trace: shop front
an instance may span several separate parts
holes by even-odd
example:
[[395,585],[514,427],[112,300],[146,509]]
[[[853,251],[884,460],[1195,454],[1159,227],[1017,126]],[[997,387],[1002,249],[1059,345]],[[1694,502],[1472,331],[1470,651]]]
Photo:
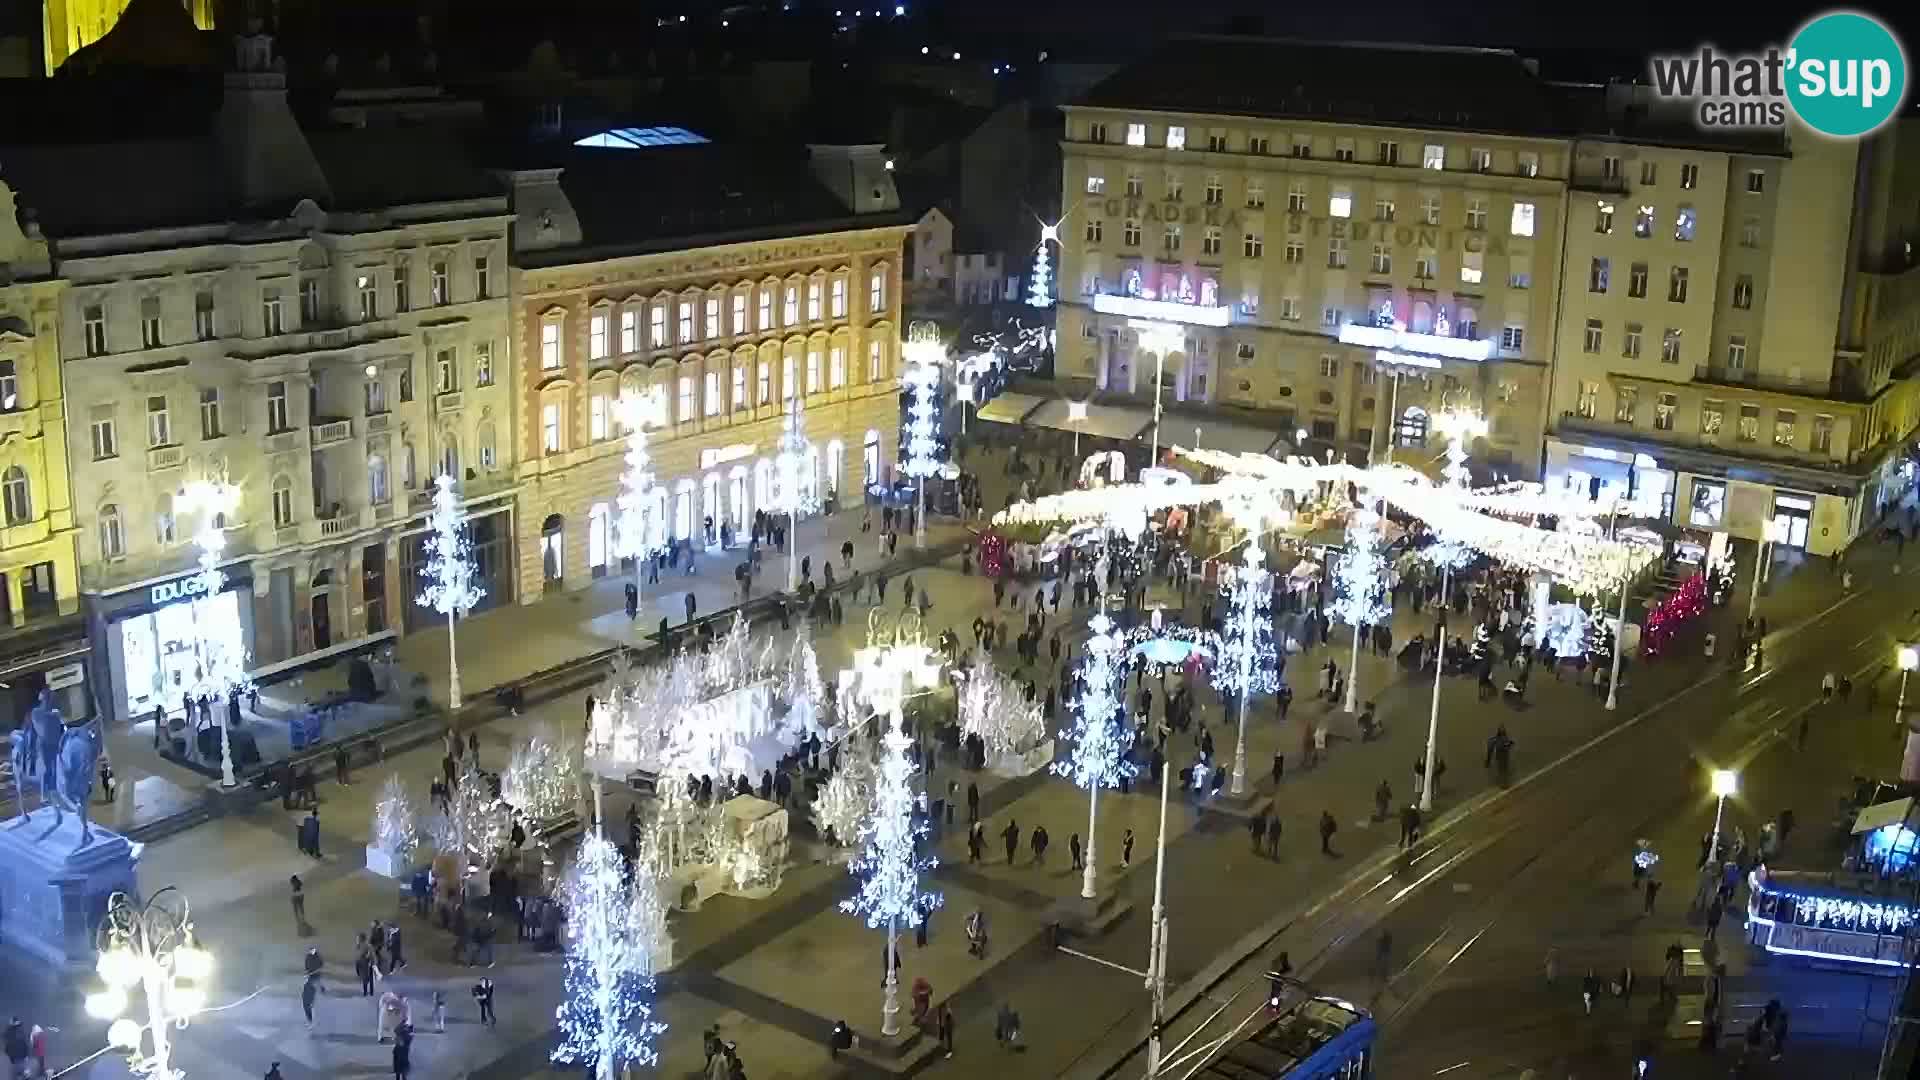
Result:
[[1574,497],[1607,502],[1624,499],[1632,517],[1659,520],[1675,520],[1675,473],[1649,454],[1621,448],[1596,446],[1554,439],[1547,443],[1546,486]]
[[210,596],[201,593],[197,574],[142,585],[103,596],[96,601],[90,620],[96,675],[96,692],[104,713],[121,722],[150,715],[157,706],[177,714],[197,671],[202,629],[222,636],[222,647],[250,657],[254,638],[254,611],[251,575],[228,572],[223,591]]
[[[475,582],[484,592],[471,613],[477,613],[513,603],[515,591],[511,507],[505,506],[473,510],[467,519],[468,534],[476,567]],[[426,626],[443,625],[446,618],[415,601],[427,585],[422,574],[428,561],[425,545],[429,535],[425,527],[403,534],[400,541],[400,578],[404,607],[401,624],[407,634]],[[558,561],[562,556],[565,521],[553,514],[543,529],[552,539],[550,545],[543,534],[542,551],[550,563],[548,573],[555,581],[563,569]]]

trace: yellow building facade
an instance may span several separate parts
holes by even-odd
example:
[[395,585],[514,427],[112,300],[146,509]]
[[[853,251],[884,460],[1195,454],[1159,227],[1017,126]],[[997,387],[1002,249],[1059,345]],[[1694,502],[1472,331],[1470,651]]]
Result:
[[[44,71],[51,76],[72,55],[105,36],[118,22],[133,0],[42,0]],[[178,0],[190,15],[195,26],[202,31],[215,28],[215,0]]]

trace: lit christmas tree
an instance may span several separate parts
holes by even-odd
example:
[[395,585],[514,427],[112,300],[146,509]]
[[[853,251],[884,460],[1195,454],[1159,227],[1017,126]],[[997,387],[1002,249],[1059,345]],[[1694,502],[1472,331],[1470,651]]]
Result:
[[1050,307],[1053,303],[1051,292],[1051,276],[1048,245],[1050,241],[1058,246],[1058,224],[1043,224],[1040,241],[1037,247],[1027,300],[1028,305],[1038,308]]
[[565,999],[555,1012],[562,1038],[550,1057],[556,1063],[590,1066],[597,1080],[611,1080],[629,1065],[650,1066],[658,1064],[657,1042],[668,1026],[655,1019],[655,963],[670,949],[664,913],[651,875],[638,870],[629,877],[618,849],[597,832],[586,835],[562,887],[568,937],[565,965]]
[[871,747],[856,727],[839,743],[836,769],[820,790],[820,797],[810,808],[816,827],[823,831],[831,830],[835,842],[842,847],[850,847],[860,840],[862,824],[874,807],[879,784],[879,772],[874,761]]
[[934,331],[916,326],[908,350],[909,363],[903,378],[909,398],[906,452],[901,471],[915,479],[918,510],[915,520],[915,546],[924,546],[925,507],[925,481],[940,474],[939,418],[937,398],[946,351]]
[[1215,667],[1214,685],[1224,693],[1236,694],[1239,700],[1237,737],[1231,790],[1234,795],[1244,794],[1246,774],[1246,729],[1249,701],[1254,695],[1273,693],[1279,685],[1278,660],[1271,617],[1272,575],[1263,567],[1264,553],[1256,543],[1246,543],[1241,566],[1229,568],[1222,577],[1221,590],[1226,600],[1227,613],[1221,638],[1220,661]]
[[410,861],[417,844],[417,815],[405,785],[394,772],[384,782],[374,811],[371,834],[374,847],[388,854],[393,865],[405,865]]
[[437,478],[425,547],[428,558],[423,572],[429,584],[418,598],[418,603],[447,616],[449,627],[449,707],[456,709],[462,707],[455,635],[455,619],[471,610],[486,593],[476,580],[476,566],[458,496],[451,476],[443,474]]
[[502,800],[529,822],[551,821],[579,808],[577,804],[582,767],[579,745],[554,737],[550,730],[535,732],[517,745],[502,776]]
[[913,742],[893,719],[883,719],[888,729],[882,737],[877,789],[870,813],[861,830],[863,848],[850,864],[851,873],[861,881],[858,892],[839,906],[843,912],[864,917],[870,929],[885,926],[889,932],[882,1034],[897,1034],[897,973],[894,968],[898,929],[918,926],[928,913],[942,904],[940,894],[921,891],[921,878],[936,869],[937,859],[917,853],[917,840],[926,831],[914,818],[915,796],[912,785],[913,766],[907,756]]
[[1339,560],[1335,575],[1337,594],[1331,613],[1354,629],[1352,656],[1348,669],[1348,691],[1345,707],[1348,712],[1355,711],[1357,696],[1357,662],[1361,629],[1381,622],[1391,614],[1387,577],[1387,564],[1382,552],[1381,520],[1378,514],[1365,504],[1353,507],[1348,524],[1346,550]]
[[[201,514],[200,526],[192,538],[198,553],[193,604],[193,644],[196,655],[188,684],[181,688],[185,695],[225,702],[236,696],[246,696],[253,686],[245,671],[248,655],[244,648],[237,645],[242,636],[229,609],[211,603],[225,591],[226,576],[219,567],[226,547],[225,525],[240,503],[240,489],[216,476],[191,484],[173,501],[176,511]],[[221,741],[222,787],[238,787],[238,778],[234,769],[226,708],[217,708]]]
[[462,890],[471,874],[490,864],[507,837],[511,824],[506,805],[491,794],[491,782],[469,758],[450,793],[447,810],[430,820],[426,831],[439,854],[455,857]]
[[664,550],[664,521],[651,520],[656,501],[656,486],[649,453],[646,426],[658,422],[659,402],[653,394],[623,394],[614,402],[615,418],[627,432],[614,532],[614,554],[617,558],[634,560],[635,588],[641,587],[643,564]]
[[1019,680],[997,668],[987,650],[976,651],[971,664],[964,672],[956,694],[957,715],[963,734],[978,734],[983,741],[987,762],[992,763],[1010,755],[1022,754],[1033,748],[1044,735],[1044,719],[1040,706],[1027,703],[1023,686]]
[[1083,689],[1072,705],[1073,720],[1061,737],[1070,745],[1066,759],[1054,763],[1051,770],[1089,791],[1089,821],[1081,897],[1092,900],[1097,894],[1097,861],[1095,857],[1098,789],[1115,787],[1136,774],[1139,767],[1125,755],[1128,746],[1120,697],[1124,690],[1124,644],[1111,620],[1103,611],[1088,621],[1092,635],[1084,649],[1080,672]]
[[811,447],[806,437],[802,397],[795,392],[789,400],[783,429],[776,448],[773,498],[770,511],[788,515],[789,591],[798,590],[798,558],[797,517],[814,513],[819,507],[816,478],[811,477]]

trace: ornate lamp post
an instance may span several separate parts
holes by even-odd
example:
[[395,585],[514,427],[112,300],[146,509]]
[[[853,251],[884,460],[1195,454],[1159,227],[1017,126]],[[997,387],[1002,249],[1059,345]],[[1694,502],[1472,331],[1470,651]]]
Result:
[[[1444,622],[1452,568],[1472,558],[1472,552],[1442,540],[1443,549],[1437,559],[1443,571],[1443,586],[1438,605],[1442,627],[1436,649],[1436,667],[1425,759],[1425,779],[1421,786],[1420,807],[1423,811],[1432,811],[1437,763],[1437,739],[1441,678],[1444,668],[1445,641]],[[1450,409],[1436,417],[1433,424],[1435,430],[1448,439],[1447,451],[1448,463],[1443,473],[1450,484],[1462,490],[1469,486],[1470,475],[1466,465],[1471,440],[1486,435],[1488,424],[1484,417],[1468,409]]]
[[1185,333],[1176,325],[1153,322],[1135,322],[1130,324],[1136,329],[1140,345],[1153,351],[1156,358],[1154,386],[1153,434],[1150,464],[1160,465],[1158,454],[1162,387],[1164,362],[1168,353],[1176,349],[1185,349]]
[[[110,1045],[128,1050],[132,1074],[152,1080],[180,1080],[185,1073],[172,1067],[167,1025],[185,1029],[193,1015],[204,1007],[214,960],[196,941],[185,895],[169,885],[141,905],[123,893],[113,893],[98,932],[99,951],[97,970],[104,986],[84,999],[89,1015],[112,1022],[108,1034]],[[144,995],[148,1019],[145,1026],[125,1014],[135,989]],[[151,1035],[152,1053],[142,1054],[143,1032]]]
[[232,758],[229,722],[229,699],[247,689],[244,651],[228,647],[227,637],[219,632],[211,606],[225,588],[225,574],[218,568],[226,543],[224,527],[239,505],[241,492],[237,486],[221,482],[201,481],[189,485],[175,497],[176,508],[200,515],[200,526],[192,540],[198,550],[193,611],[198,662],[193,693],[216,700],[221,747],[221,786],[232,789],[238,783]]
[[1715,819],[1709,849],[1709,858],[1716,857],[1721,831],[1725,803],[1728,797],[1738,793],[1738,774],[1731,770],[1722,769],[1713,771],[1711,778],[1711,790],[1717,801]]
[[443,474],[437,478],[433,499],[433,510],[428,519],[430,533],[426,545],[428,560],[423,572],[429,584],[417,599],[419,603],[447,616],[449,627],[449,707],[457,711],[462,705],[460,678],[457,664],[456,617],[470,611],[485,595],[485,588],[476,581],[476,568],[464,516],[452,476]]
[[915,479],[917,510],[915,517],[914,547],[925,547],[925,479],[939,473],[938,411],[934,399],[941,381],[941,367],[947,360],[946,349],[932,328],[916,325],[905,348],[908,364],[903,380],[909,396],[909,414],[904,472]]
[[648,438],[646,427],[659,421],[661,402],[654,394],[622,394],[614,403],[614,418],[627,431],[624,467],[621,475],[614,543],[616,557],[633,559],[636,596],[643,585],[642,565],[655,557],[663,549],[664,522],[652,520],[656,482],[647,448]]

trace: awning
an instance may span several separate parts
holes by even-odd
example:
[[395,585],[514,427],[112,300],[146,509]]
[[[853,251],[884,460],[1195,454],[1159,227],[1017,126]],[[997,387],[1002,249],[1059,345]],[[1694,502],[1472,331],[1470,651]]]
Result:
[[1078,430],[1084,436],[1131,441],[1151,425],[1151,410],[1140,408],[1090,403],[1086,404],[1086,419],[1069,422],[1069,402],[1064,399],[1048,399],[1024,421],[1028,426],[1039,426],[1070,432]]
[[979,408],[975,415],[978,420],[1018,425],[1024,423],[1027,417],[1044,399],[1037,395],[1013,392],[1003,392]]
[[1252,424],[1214,418],[1190,419],[1183,416],[1163,416],[1161,438],[1163,444],[1189,445],[1193,440],[1195,426],[1199,429],[1199,445],[1205,448],[1232,453],[1268,454],[1279,443],[1284,451],[1291,448],[1290,434],[1262,428]]
[[1907,797],[1866,807],[1859,811],[1851,830],[1854,835],[1867,832],[1889,825],[1897,825],[1906,821],[1913,808],[1914,798]]

